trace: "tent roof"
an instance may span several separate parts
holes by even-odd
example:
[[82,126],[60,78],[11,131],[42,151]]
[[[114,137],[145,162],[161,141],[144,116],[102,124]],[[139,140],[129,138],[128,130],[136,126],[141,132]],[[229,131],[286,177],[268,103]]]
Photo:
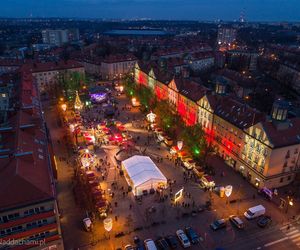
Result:
[[134,187],[136,187],[150,180],[154,180],[167,181],[166,177],[165,177],[159,169],[150,158],[151,157],[145,156],[141,156],[137,155],[122,161],[122,163],[128,174],[134,185]]

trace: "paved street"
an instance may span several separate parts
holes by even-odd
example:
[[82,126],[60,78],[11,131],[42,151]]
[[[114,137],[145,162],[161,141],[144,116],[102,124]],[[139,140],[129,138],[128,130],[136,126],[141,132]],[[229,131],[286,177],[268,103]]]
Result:
[[[284,249],[288,247],[297,248],[299,234],[300,229],[298,225],[292,226],[288,230],[283,227],[288,221],[288,217],[274,204],[257,195],[257,190],[232,169],[224,164],[222,160],[215,156],[211,156],[209,161],[215,170],[214,180],[218,186],[233,185],[233,192],[229,200],[242,200],[234,203],[227,203],[225,198],[221,198],[216,194],[212,193],[213,203],[212,210],[199,213],[191,217],[191,211],[204,204],[209,200],[209,193],[200,188],[199,184],[190,179],[186,182],[183,174],[185,170],[181,167],[175,166],[174,162],[166,158],[170,150],[164,145],[158,145],[154,139],[150,139],[150,144],[144,153],[151,157],[167,178],[176,181],[171,187],[173,194],[184,186],[185,194],[178,207],[172,206],[169,198],[162,203],[156,194],[143,197],[141,205],[136,201],[131,193],[124,196],[123,191],[128,189],[124,177],[120,176],[116,166],[115,154],[119,151],[118,146],[108,145],[103,146],[96,153],[98,158],[108,157],[109,165],[105,167],[107,172],[107,177],[100,182],[101,187],[107,193],[111,191],[115,193],[114,198],[108,197],[112,205],[112,213],[108,215],[114,219],[112,233],[105,233],[102,222],[98,220],[94,221],[95,226],[92,233],[85,232],[81,221],[85,216],[85,210],[75,203],[72,188],[73,167],[71,163],[75,156],[70,157],[63,142],[57,143],[65,133],[65,129],[57,126],[57,113],[55,108],[47,108],[46,112],[47,122],[50,129],[58,165],[58,197],[64,241],[66,249],[114,249],[123,247],[127,244],[133,244],[133,237],[137,235],[142,239],[150,238],[155,239],[161,236],[174,235],[177,229],[192,226],[204,240],[199,245],[191,247],[191,249],[214,249],[218,247],[225,247],[225,249],[258,249],[262,248],[275,249]],[[136,148],[144,151],[147,138],[151,134],[145,130],[136,126],[136,124],[142,125],[141,121],[132,124],[132,120],[144,120],[137,108],[130,110],[123,110],[117,119],[124,123],[130,134],[135,138],[140,137],[136,144]],[[266,207],[267,214],[272,216],[273,222],[269,228],[262,229],[257,226],[255,221],[246,221],[242,215],[249,207],[261,204]],[[209,227],[211,222],[219,218],[227,218],[232,214],[237,214],[245,221],[246,227],[244,231],[240,231],[230,225],[224,230],[213,232]],[[119,109],[129,102],[123,95],[119,100]],[[146,210],[154,205],[156,212],[146,215]],[[118,188],[111,187],[111,182],[117,182]],[[116,234],[122,232],[126,235],[116,238]],[[158,156],[163,158],[163,162],[156,162]],[[166,196],[170,194],[170,188],[165,191]],[[183,202],[189,206],[183,207]],[[66,158],[60,161],[61,157]],[[221,176],[224,171],[225,176]]]

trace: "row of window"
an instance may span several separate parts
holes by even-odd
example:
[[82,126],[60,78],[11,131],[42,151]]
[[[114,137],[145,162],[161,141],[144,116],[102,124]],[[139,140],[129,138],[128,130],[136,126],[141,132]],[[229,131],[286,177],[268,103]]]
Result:
[[1,230],[0,232],[0,236],[10,235],[16,232],[19,232],[27,230],[33,228],[42,226],[48,223],[47,219],[42,219],[44,220],[33,221],[35,222],[28,223],[25,225],[24,226],[20,225],[13,227]]
[[19,212],[6,215],[0,216],[0,223],[4,223],[10,221],[10,220],[14,220],[24,216],[24,217],[35,214],[38,214],[45,211],[45,207],[43,206],[39,206],[41,207],[38,207],[30,209],[24,211],[22,215],[21,216]]

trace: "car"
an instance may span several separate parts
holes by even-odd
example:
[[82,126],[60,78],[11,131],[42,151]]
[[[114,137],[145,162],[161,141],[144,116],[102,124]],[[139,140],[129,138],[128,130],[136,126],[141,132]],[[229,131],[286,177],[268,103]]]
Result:
[[193,169],[195,167],[196,163],[193,159],[188,157],[189,158],[184,158],[183,161],[183,165],[188,169]]
[[168,146],[172,146],[173,142],[172,138],[171,138],[167,136],[164,138],[164,143]]
[[235,215],[231,215],[230,217],[229,215],[229,219],[237,228],[242,229],[244,228],[244,223],[239,217]]
[[86,218],[84,218],[83,221],[84,226],[86,231],[88,232],[92,230],[93,226],[91,219],[88,217]]
[[210,224],[210,227],[215,231],[219,229],[225,228],[226,226],[226,220],[224,219],[221,219],[217,220]]
[[196,233],[194,229],[190,227],[186,227],[185,230],[186,234],[190,240],[192,244],[196,244],[200,242],[200,238],[198,234]]
[[129,244],[125,246],[124,249],[125,250],[135,250],[135,248],[131,245]]
[[184,232],[184,231],[180,229],[176,231],[176,234],[179,240],[183,247],[183,248],[187,248],[191,246],[191,244],[187,236]]
[[149,250],[157,250],[157,248],[153,240],[151,239],[146,239],[145,241],[144,239],[144,244],[146,249]]
[[165,238],[159,238],[156,242],[156,244],[160,250],[169,250],[170,248]]
[[134,236],[133,241],[134,239],[134,242],[136,245],[140,243],[141,241],[139,237],[138,236]]
[[264,228],[268,226],[272,223],[272,220],[270,216],[265,215],[263,216],[257,221],[257,225],[260,227]]
[[163,142],[165,138],[166,134],[164,133],[159,133],[157,136],[157,138],[159,142]]
[[178,242],[175,236],[171,235],[167,235],[169,236],[165,237],[167,242],[168,242],[169,245],[171,249],[175,249],[177,248]]

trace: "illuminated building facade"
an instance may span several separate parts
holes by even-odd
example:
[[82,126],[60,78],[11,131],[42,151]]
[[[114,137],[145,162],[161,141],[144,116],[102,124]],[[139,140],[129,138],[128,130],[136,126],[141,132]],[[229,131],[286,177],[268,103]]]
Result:
[[[227,95],[226,94],[226,87],[221,83],[216,85],[215,92],[211,93],[209,90],[197,83],[186,79],[174,78],[170,79],[169,82],[159,81],[157,76],[155,76],[155,69],[151,72],[154,85],[154,92],[158,99],[163,99],[168,100],[170,104],[174,109],[180,115],[187,125],[193,125],[199,122],[206,133],[208,143],[213,146],[216,153],[225,160],[226,163],[240,173],[251,183],[258,188],[266,187],[271,188],[283,186],[292,182],[299,168],[300,148],[300,118],[286,119],[287,107],[281,104],[275,103],[270,117]],[[149,79],[145,76],[152,70],[148,68],[142,68],[136,63],[135,72],[135,77],[136,83],[149,87],[149,83],[140,79]]]

